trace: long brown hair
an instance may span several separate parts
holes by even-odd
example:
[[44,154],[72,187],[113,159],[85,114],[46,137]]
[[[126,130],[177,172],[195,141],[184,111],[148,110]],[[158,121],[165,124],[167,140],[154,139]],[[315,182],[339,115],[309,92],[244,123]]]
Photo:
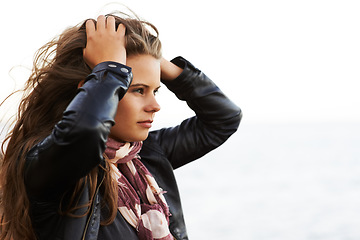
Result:
[[[2,144],[2,159],[0,173],[0,200],[1,205],[0,212],[1,216],[0,239],[36,239],[29,214],[29,200],[27,196],[23,177],[26,153],[37,143],[50,134],[54,126],[61,118],[64,111],[76,94],[78,84],[90,74],[91,70],[83,60],[83,49],[86,45],[86,30],[84,22],[74,27],[69,28],[57,37],[39,49],[35,55],[33,69],[31,74],[25,85],[23,98],[20,102],[15,123]],[[156,27],[150,23],[122,13],[110,14],[116,18],[116,26],[122,22],[126,27],[126,44],[127,56],[142,54],[148,54],[158,59],[161,58],[161,45]],[[117,208],[117,193],[106,166],[105,169],[105,177],[102,191],[104,195],[104,200],[110,209],[110,216],[102,224],[109,224],[115,219]],[[96,175],[97,169],[93,170],[89,175],[79,181],[78,185],[75,189],[73,196],[77,195],[77,191],[81,191],[81,186],[84,181],[88,181],[91,186],[91,192],[95,192]]]

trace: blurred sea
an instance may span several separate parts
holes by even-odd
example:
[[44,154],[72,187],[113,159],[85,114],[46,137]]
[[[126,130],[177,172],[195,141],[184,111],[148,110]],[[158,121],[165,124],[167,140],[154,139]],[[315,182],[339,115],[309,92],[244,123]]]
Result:
[[225,144],[202,158],[175,171],[177,176],[183,203],[184,213],[190,239],[279,240],[360,240],[360,123],[332,124],[250,124],[243,123],[239,129]]
[[236,133],[224,144],[202,158],[175,171],[179,186],[190,240],[354,240],[360,240],[360,123],[332,124],[248,124],[243,122]]

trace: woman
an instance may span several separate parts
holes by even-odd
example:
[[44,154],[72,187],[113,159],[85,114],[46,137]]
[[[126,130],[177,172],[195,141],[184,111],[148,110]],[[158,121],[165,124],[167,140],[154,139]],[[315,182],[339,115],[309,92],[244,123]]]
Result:
[[[184,58],[178,57],[170,62],[162,58],[157,29],[149,23],[133,18],[109,15],[98,17],[97,21],[87,20],[79,27],[70,28],[39,51],[32,74],[26,84],[27,95],[21,101],[17,121],[9,135],[1,170],[1,210],[2,214],[1,239],[187,239],[187,235],[178,191],[173,170],[202,156],[222,144],[238,127],[242,112],[216,86],[213,82]],[[180,99],[186,101],[197,115],[185,120],[179,126],[149,132],[155,113],[161,109],[154,96],[160,87],[160,80]],[[155,31],[156,35],[150,33],[149,28]]]

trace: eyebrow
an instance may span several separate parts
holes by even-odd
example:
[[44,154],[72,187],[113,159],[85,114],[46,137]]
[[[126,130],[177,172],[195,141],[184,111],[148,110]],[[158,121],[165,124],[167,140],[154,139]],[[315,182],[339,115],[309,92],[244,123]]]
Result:
[[[143,87],[150,88],[150,86],[146,84],[141,83],[137,83],[137,84],[130,85],[129,88],[136,87]],[[155,89],[158,89],[162,86],[159,86]]]

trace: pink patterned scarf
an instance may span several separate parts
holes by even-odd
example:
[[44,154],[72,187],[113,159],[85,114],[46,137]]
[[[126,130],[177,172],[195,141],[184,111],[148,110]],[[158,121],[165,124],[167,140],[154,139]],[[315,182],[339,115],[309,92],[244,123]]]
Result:
[[163,195],[164,191],[160,188],[151,174],[142,163],[138,154],[142,146],[142,142],[128,143],[122,143],[110,138],[108,138],[105,154],[111,163],[112,173],[112,178],[118,182],[118,209],[127,222],[136,229],[139,239],[150,240],[156,239],[163,240],[174,240],[169,230],[169,218],[170,214],[168,206]]

